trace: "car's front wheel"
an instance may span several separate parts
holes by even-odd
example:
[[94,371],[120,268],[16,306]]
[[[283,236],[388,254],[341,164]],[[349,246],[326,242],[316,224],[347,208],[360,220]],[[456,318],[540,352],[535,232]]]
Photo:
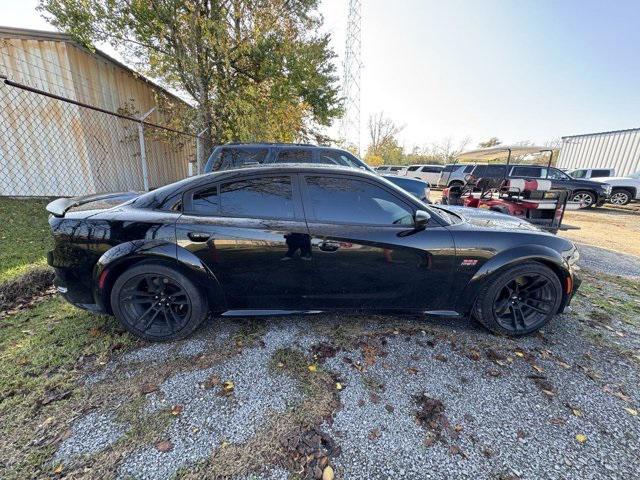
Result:
[[125,328],[134,335],[149,341],[169,341],[184,338],[193,332],[204,320],[208,313],[208,306],[206,297],[189,278],[175,269],[158,262],[142,262],[125,271],[116,279],[111,292],[111,304],[114,314]]
[[537,262],[530,262],[509,268],[487,281],[480,291],[473,310],[474,317],[487,328],[495,333],[516,336],[523,335],[536,331],[549,322],[558,310],[562,299],[562,288],[558,276],[549,268]]
[[596,203],[596,196],[592,192],[584,191],[577,191],[573,196],[572,200],[580,204],[581,209],[585,208],[589,208],[593,207]]
[[631,194],[628,190],[624,189],[613,189],[613,190],[609,199],[610,202],[615,205],[626,205],[630,202],[632,198]]

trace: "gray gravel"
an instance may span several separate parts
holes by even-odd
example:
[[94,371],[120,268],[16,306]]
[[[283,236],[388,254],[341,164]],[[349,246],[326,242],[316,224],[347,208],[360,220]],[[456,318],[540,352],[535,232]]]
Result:
[[[640,365],[621,351],[640,351],[640,335],[635,326],[615,317],[604,326],[588,318],[593,308],[584,297],[577,296],[573,313],[557,316],[540,334],[514,340],[492,336],[471,320],[429,320],[407,317],[342,317],[338,315],[268,319],[264,342],[212,365],[169,376],[158,392],[147,395],[147,413],[178,404],[185,408],[164,434],[173,445],[173,451],[161,453],[151,444],[127,456],[113,476],[141,479],[169,479],[181,468],[208,457],[224,442],[244,443],[272,416],[299,402],[304,393],[292,378],[268,370],[268,362],[276,348],[292,347],[309,353],[313,344],[330,340],[316,332],[332,332],[342,325],[361,329],[370,334],[357,348],[340,352],[321,366],[337,374],[344,387],[339,394],[342,406],[323,427],[341,448],[341,453],[330,460],[339,479],[404,478],[456,478],[493,479],[508,476],[531,479],[584,478],[592,479],[637,478],[640,444],[640,416],[632,416],[625,408],[640,410]],[[110,363],[96,377],[105,378],[120,368],[143,369],[146,363],[170,362],[172,358],[198,355],[228,344],[242,323],[239,319],[223,318],[206,326],[191,338],[177,343],[141,348]],[[105,449],[124,434],[128,426],[116,424],[111,411],[93,412],[74,423],[72,436],[61,444],[55,459],[66,460]],[[416,422],[415,396],[423,393],[444,403],[446,420],[461,431],[448,430],[430,446],[424,445],[430,431]],[[233,396],[219,396],[219,389],[204,390],[199,385],[212,375],[235,383]],[[241,478],[285,479],[288,473],[277,466],[264,465],[264,472]],[[363,344],[381,349],[373,365],[366,366],[362,354]],[[422,328],[425,332],[411,335],[387,333],[393,325]],[[553,388],[553,396],[545,394],[530,375],[543,375]],[[499,364],[486,357],[488,347],[509,358]],[[583,265],[595,269],[588,253],[582,255]],[[475,361],[464,355],[475,348],[481,356]],[[375,398],[371,396],[374,383],[384,385]],[[577,442],[577,434],[586,435],[586,444]],[[365,365],[362,371],[353,367],[353,361]],[[519,348],[527,354],[523,359],[515,353]],[[581,416],[574,415],[570,407],[580,409]],[[623,391],[629,402],[615,394]]]
[[637,279],[640,278],[640,257],[625,254],[608,250],[601,248],[583,244],[577,244],[581,257],[578,264],[592,270],[612,275],[626,276]]
[[96,453],[106,448],[116,442],[120,437],[126,433],[127,427],[116,422],[111,414],[106,413],[92,412],[81,418],[74,423],[71,436],[61,443],[54,457],[54,461],[58,462],[71,460],[75,457]]

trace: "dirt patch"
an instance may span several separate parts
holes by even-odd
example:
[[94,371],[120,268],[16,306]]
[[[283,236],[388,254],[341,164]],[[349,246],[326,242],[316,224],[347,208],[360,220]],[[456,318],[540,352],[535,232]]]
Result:
[[35,268],[13,279],[0,283],[0,315],[6,315],[14,313],[18,310],[28,308],[32,306],[41,299],[51,295],[53,292],[51,288],[54,276],[53,269],[46,267]]

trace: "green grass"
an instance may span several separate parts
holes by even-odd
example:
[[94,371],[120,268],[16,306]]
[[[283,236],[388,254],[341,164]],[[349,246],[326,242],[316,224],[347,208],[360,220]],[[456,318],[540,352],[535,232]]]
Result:
[[[40,478],[55,447],[54,439],[72,416],[76,414],[80,398],[83,394],[77,380],[82,372],[78,365],[99,365],[107,361],[114,349],[125,349],[138,343],[133,337],[123,332],[113,317],[94,315],[77,309],[58,297],[53,297],[37,304],[34,308],[22,311],[4,318],[0,330],[0,419],[0,458],[12,459],[6,478]],[[43,437],[48,441],[33,442]]]
[[14,278],[34,267],[46,265],[46,253],[51,244],[51,237],[48,222],[48,215],[44,208],[49,201],[45,199],[22,199],[0,198],[0,283]]

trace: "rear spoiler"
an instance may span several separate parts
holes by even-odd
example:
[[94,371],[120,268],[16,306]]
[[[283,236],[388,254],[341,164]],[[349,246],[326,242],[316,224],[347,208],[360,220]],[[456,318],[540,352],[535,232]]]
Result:
[[57,217],[64,217],[65,213],[72,208],[88,203],[99,201],[114,200],[118,199],[123,203],[140,195],[140,192],[119,192],[117,193],[105,193],[82,196],[70,198],[59,198],[49,203],[46,207],[46,211]]

